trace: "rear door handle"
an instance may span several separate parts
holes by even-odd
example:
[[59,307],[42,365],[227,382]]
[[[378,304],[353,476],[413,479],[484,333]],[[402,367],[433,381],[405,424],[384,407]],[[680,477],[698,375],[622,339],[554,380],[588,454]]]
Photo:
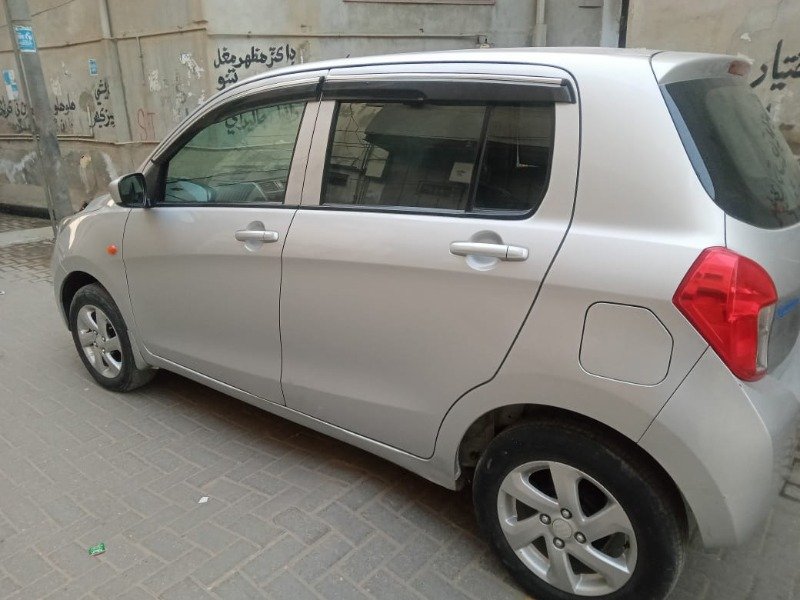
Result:
[[529,254],[528,249],[524,247],[511,245],[474,242],[452,242],[450,245],[450,252],[455,255],[462,256],[476,255],[495,258],[505,261],[523,261],[527,259]]
[[260,230],[237,230],[235,233],[235,239],[243,242],[254,241],[268,243],[278,242],[279,236],[278,231]]

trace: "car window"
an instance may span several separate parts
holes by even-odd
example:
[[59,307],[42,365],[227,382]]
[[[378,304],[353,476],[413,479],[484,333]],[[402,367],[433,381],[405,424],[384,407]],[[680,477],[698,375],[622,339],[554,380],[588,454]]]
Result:
[[747,86],[730,79],[710,78],[677,82],[663,86],[666,100],[682,140],[700,180],[713,200],[731,217],[761,228],[780,228],[800,223],[800,167],[782,135],[757,97]]
[[497,211],[527,212],[538,207],[546,190],[553,143],[554,105],[452,105],[424,103],[374,102],[340,102],[337,108],[327,160],[322,204],[464,212]]
[[177,203],[241,204],[272,202],[283,202],[292,158],[305,106],[304,101],[258,108],[230,116],[201,130],[175,154],[168,164],[163,203]]

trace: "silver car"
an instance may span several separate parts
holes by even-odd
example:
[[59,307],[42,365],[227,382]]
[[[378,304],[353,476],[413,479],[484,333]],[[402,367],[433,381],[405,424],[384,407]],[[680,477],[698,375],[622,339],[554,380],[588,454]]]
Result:
[[708,548],[744,543],[759,526],[785,477],[796,440],[800,365],[800,167],[747,83],[748,65],[734,57],[646,50],[466,50],[363,58],[294,66],[240,82],[209,100],[160,144],[139,171],[111,183],[110,192],[61,224],[54,257],[55,295],[84,365],[102,387],[130,391],[164,368],[388,459],[449,489],[471,483],[478,523],[503,563],[523,588],[539,600],[577,598],[662,599],[671,591],[684,561],[687,533],[696,528]]

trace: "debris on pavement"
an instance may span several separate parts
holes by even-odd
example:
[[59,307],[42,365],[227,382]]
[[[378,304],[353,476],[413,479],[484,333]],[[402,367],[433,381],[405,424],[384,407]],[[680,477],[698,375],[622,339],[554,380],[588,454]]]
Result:
[[102,541],[96,545],[89,547],[88,552],[89,556],[94,556],[105,553],[106,549],[105,545]]

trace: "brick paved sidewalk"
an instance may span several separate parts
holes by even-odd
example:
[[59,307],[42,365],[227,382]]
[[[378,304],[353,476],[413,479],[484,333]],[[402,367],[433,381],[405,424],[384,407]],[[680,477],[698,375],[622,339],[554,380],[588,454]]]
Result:
[[[55,308],[47,273],[50,243],[0,247],[0,388],[0,598],[186,599],[288,598],[481,599],[523,598],[477,536],[468,491],[453,494],[374,457],[174,375],[163,373],[148,387],[127,395],[108,393],[94,384],[82,366]],[[674,600],[800,599],[800,503],[781,497],[763,530],[748,547],[709,554],[694,547]],[[107,553],[90,559],[86,548],[103,540]]]
[[50,221],[38,218],[13,215],[0,212],[0,233],[5,233],[11,231],[40,228],[50,226]]

